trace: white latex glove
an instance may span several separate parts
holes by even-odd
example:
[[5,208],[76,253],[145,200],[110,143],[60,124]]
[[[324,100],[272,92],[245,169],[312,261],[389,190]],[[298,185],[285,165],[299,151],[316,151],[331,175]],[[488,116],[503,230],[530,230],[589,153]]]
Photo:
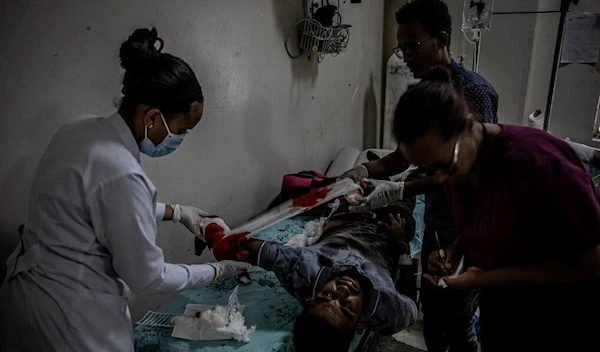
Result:
[[200,209],[190,206],[182,206],[178,204],[173,207],[174,208],[173,217],[173,222],[180,222],[192,233],[204,241],[205,240],[201,225],[201,222],[204,217],[209,216],[209,213],[205,212]]
[[359,165],[352,169],[347,171],[338,178],[350,178],[356,182],[362,181],[361,180],[369,177],[368,169],[362,164]]
[[235,276],[245,271],[248,271],[252,266],[250,263],[227,260],[217,262],[213,263],[206,263],[211,266],[215,269],[215,275],[213,280],[220,278],[226,278]]
[[366,212],[383,207],[395,201],[402,200],[403,198],[404,182],[394,182],[392,181],[367,179],[363,181],[366,182],[374,187],[373,191],[365,197],[361,196],[355,197],[347,201],[354,203],[350,205],[349,210],[353,212]]

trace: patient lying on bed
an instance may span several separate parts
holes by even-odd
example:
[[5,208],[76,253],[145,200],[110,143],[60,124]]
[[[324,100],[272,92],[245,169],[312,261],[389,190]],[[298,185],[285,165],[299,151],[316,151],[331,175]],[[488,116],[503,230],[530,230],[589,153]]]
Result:
[[294,343],[298,352],[307,351],[347,351],[356,332],[361,333],[365,326],[385,335],[391,335],[411,325],[417,317],[417,307],[410,298],[398,292],[394,283],[393,274],[397,271],[400,257],[409,252],[408,243],[414,235],[415,222],[413,217],[414,199],[406,199],[372,213],[348,213],[341,208],[329,219],[319,240],[311,246],[299,248],[286,246],[280,243],[251,239],[245,241],[241,237],[231,242],[235,248],[228,249],[230,257],[217,259],[245,259],[238,253],[247,253],[245,260],[275,273],[284,288],[304,306],[304,311],[297,319],[294,328]]

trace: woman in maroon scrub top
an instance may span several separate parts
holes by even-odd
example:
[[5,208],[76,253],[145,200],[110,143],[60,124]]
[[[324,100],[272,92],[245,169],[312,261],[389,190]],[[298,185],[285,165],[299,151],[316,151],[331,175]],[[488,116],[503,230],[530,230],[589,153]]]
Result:
[[394,121],[394,130],[400,149],[409,162],[419,166],[444,186],[460,236],[458,242],[445,249],[447,260],[443,263],[435,251],[429,259],[428,266],[439,273],[438,277],[427,277],[433,282],[453,271],[460,257],[465,254],[467,270],[454,279],[444,278],[450,289],[481,288],[481,327],[482,351],[600,351],[600,197],[588,171],[568,144],[543,131],[522,127],[481,123],[471,114],[460,93],[455,90],[449,80],[448,72],[440,68],[430,72],[426,78],[407,91],[400,99]]

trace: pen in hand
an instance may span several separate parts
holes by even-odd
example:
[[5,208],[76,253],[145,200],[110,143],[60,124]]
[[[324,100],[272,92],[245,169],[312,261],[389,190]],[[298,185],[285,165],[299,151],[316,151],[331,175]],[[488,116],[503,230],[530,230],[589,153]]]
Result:
[[443,266],[444,271],[447,275],[446,262],[446,256],[444,251],[442,247],[441,246],[439,238],[437,231],[434,232],[438,248],[438,253],[444,265]]

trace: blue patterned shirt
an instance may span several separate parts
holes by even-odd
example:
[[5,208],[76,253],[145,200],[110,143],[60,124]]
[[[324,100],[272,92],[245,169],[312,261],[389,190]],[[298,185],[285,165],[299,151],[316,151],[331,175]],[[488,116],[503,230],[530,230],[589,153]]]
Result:
[[[498,118],[497,114],[498,106],[498,94],[489,82],[480,75],[467,69],[452,60],[449,67],[451,71],[454,85],[456,89],[462,91],[472,113],[487,123],[498,123]],[[432,250],[437,248],[434,231],[437,231],[440,239],[440,243],[442,247],[452,244],[457,239],[458,234],[450,213],[450,210],[444,192],[426,194],[425,199],[425,208],[424,221],[426,226],[423,243],[423,252],[426,256]]]
[[468,70],[451,59],[449,67],[451,71],[453,81],[455,88],[462,91],[471,111],[479,117],[485,122],[490,123],[498,123],[498,118],[497,114],[498,106],[498,94],[489,82],[477,73]]

